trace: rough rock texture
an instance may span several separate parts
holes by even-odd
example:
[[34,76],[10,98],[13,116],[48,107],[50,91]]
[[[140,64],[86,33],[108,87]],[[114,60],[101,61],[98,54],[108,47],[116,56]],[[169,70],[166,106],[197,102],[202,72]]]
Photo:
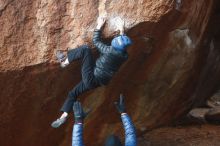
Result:
[[206,113],[205,117],[208,122],[218,124],[220,123],[220,107],[217,107],[210,110],[210,111]]
[[[47,1],[41,0],[0,0],[0,56],[0,80],[0,109],[1,113],[0,122],[0,145],[5,146],[55,146],[71,145],[72,118],[70,118],[65,126],[59,129],[51,129],[50,124],[60,113],[58,112],[68,92],[80,79],[80,66],[77,62],[62,70],[54,60],[54,50],[59,49],[73,48],[84,43],[91,45],[92,32],[96,24],[96,20],[99,15],[107,14],[108,21],[104,35],[109,39],[113,37],[115,23],[119,17],[126,20],[127,33],[134,41],[133,47],[129,48],[129,59],[123,66],[108,86],[99,88],[85,94],[80,98],[85,106],[92,107],[93,111],[87,119],[85,125],[85,132],[84,136],[86,145],[101,145],[108,134],[115,132],[123,138],[123,134],[119,117],[112,103],[122,91],[126,97],[127,108],[137,128],[138,135],[145,133],[147,129],[169,124],[189,111],[193,105],[202,105],[220,85],[220,63],[219,38],[218,28],[219,14],[218,10],[219,2],[212,0],[185,0],[178,4],[173,0],[124,0],[118,1],[92,0],[51,0]],[[154,42],[147,41],[149,36],[154,38]]]
[[210,107],[220,106],[220,90],[219,90],[207,101],[207,105]]
[[189,119],[191,119],[192,122],[202,123],[206,123],[205,114],[209,112],[211,109],[212,108],[194,108],[196,109],[192,109],[189,113],[188,115]]

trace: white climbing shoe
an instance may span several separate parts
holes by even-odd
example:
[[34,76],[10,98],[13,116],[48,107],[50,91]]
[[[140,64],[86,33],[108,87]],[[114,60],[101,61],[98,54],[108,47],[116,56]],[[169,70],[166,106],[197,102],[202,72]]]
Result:
[[53,128],[58,128],[59,127],[66,122],[67,118],[68,117],[63,117],[65,118],[60,118],[53,122],[51,125]]
[[56,52],[56,57],[57,59],[60,63],[64,61],[65,61],[66,57],[64,53],[59,50]]
[[67,66],[69,64],[68,60],[66,56],[62,51],[58,50],[56,53],[56,57],[59,62],[60,62],[60,66],[63,68]]

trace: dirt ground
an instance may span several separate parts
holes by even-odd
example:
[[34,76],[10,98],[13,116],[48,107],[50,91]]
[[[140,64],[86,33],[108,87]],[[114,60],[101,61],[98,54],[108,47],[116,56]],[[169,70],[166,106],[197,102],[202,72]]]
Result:
[[203,125],[201,126],[190,126],[186,127],[166,128],[162,128],[151,131],[147,133],[141,138],[139,138],[139,146],[220,146],[220,126],[214,125]]

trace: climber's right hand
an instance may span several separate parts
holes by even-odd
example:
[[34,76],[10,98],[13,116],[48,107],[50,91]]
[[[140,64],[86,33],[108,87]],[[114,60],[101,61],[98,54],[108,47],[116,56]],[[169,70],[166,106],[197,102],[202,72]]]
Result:
[[122,20],[121,24],[118,26],[119,32],[120,30],[120,35],[123,35],[124,33],[125,25],[125,21]]
[[102,16],[99,16],[97,20],[97,25],[96,29],[101,29],[103,25],[104,25],[106,21],[106,17]]
[[119,99],[116,103],[115,101],[115,105],[120,114],[125,113],[126,112],[125,107],[124,101],[124,97],[121,93]]

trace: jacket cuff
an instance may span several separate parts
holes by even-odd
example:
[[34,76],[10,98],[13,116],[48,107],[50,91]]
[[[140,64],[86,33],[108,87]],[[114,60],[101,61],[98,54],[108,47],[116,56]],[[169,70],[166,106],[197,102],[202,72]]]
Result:
[[124,112],[122,113],[120,114],[122,115],[126,115],[128,114]]
[[94,32],[101,32],[101,29],[94,29]]
[[74,124],[76,125],[83,125],[83,122],[78,122],[76,123]]
[[74,119],[76,124],[81,123],[83,123],[84,119],[83,121],[83,118],[79,117],[81,118],[75,117],[75,119]]

